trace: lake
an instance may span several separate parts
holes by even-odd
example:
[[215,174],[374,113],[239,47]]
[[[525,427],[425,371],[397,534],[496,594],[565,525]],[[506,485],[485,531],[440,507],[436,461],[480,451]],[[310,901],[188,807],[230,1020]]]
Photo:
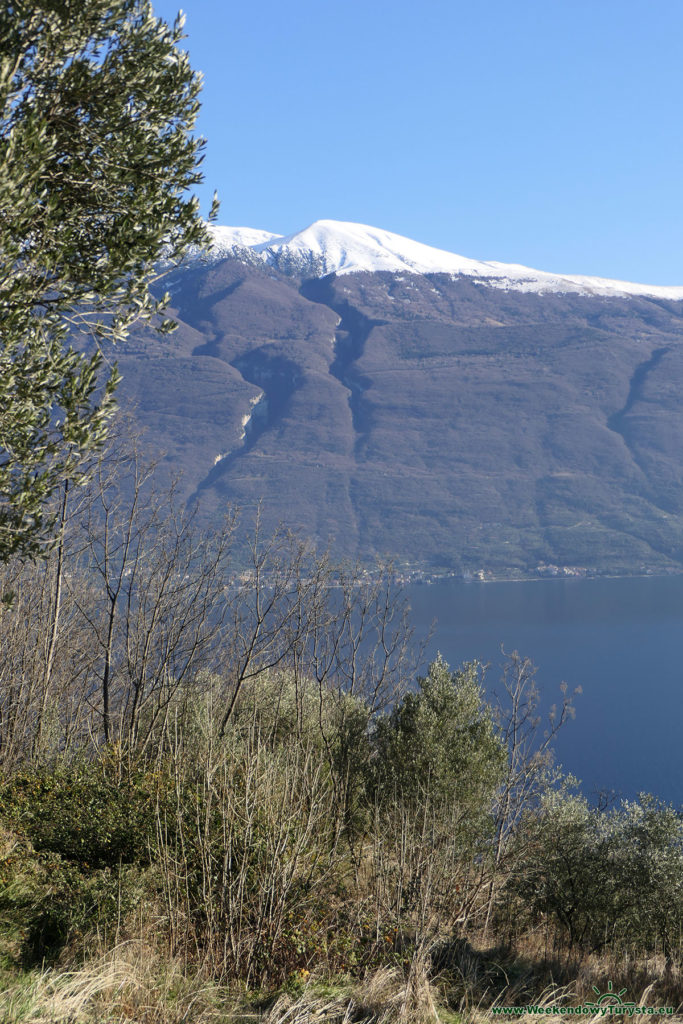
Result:
[[530,657],[538,669],[536,680],[545,709],[561,701],[560,682],[566,681],[570,693],[579,685],[583,692],[575,697],[576,717],[565,726],[554,743],[558,762],[581,780],[583,791],[590,797],[597,789],[611,789],[629,798],[644,790],[677,804],[683,803],[683,752],[681,748],[681,706],[683,702],[683,576],[616,579],[555,579],[529,582],[475,583],[446,582],[405,588],[417,636],[425,636],[433,620],[437,620],[426,654],[431,658],[439,651],[452,667],[473,659],[490,664],[486,679],[487,691],[497,688],[503,660],[499,647]]

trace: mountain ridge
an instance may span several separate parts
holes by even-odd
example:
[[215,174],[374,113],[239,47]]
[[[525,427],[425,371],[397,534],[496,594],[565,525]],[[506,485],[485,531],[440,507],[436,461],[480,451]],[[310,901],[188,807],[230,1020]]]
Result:
[[554,292],[604,296],[640,296],[676,301],[683,301],[683,286],[649,285],[584,275],[561,274],[537,270],[522,265],[474,259],[429,246],[389,231],[357,223],[320,219],[299,232],[282,235],[251,228],[210,225],[214,243],[209,259],[231,257],[260,261],[292,275],[319,277],[335,274],[339,276],[355,273],[445,274],[468,277],[490,287],[541,294]]

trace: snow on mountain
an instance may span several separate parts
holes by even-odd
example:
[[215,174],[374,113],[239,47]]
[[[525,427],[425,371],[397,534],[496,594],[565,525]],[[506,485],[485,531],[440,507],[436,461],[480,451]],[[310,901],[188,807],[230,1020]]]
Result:
[[283,237],[276,233],[244,227],[233,227],[210,225],[209,229],[213,238],[212,251],[213,255],[220,258],[226,255],[231,255],[236,249],[249,248],[256,248],[271,241]]
[[482,284],[506,290],[541,293],[546,292],[576,293],[599,296],[646,296],[672,300],[683,300],[683,286],[653,286],[587,276],[564,275],[535,270],[521,265],[471,259],[428,246],[388,231],[360,224],[321,219],[301,231],[285,236],[255,229],[212,226],[210,230],[215,239],[213,251],[216,258],[238,254],[248,248],[260,259],[286,272],[317,277],[363,272],[381,272],[419,274],[444,274],[473,278]]

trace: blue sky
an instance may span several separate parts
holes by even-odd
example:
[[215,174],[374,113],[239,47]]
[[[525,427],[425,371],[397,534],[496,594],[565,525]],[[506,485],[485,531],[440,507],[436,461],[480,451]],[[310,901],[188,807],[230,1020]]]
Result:
[[[371,224],[471,257],[523,263],[536,268],[567,273],[584,273],[658,284],[683,284],[683,4],[678,0],[460,0],[350,0],[273,0],[228,4],[221,0],[185,0],[187,46],[194,66],[205,75],[200,131],[207,139],[205,202],[216,187],[222,202],[220,223],[289,233],[323,217]],[[172,20],[181,4],[154,0],[156,14]]]

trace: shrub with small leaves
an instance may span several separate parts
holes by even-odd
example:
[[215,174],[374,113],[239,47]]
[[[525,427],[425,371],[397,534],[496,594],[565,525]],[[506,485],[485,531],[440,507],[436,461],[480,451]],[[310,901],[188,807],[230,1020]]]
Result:
[[115,769],[105,759],[95,761],[79,760],[54,767],[33,767],[18,772],[0,783],[0,819],[27,837],[37,850],[51,851],[86,868],[114,867],[120,864],[147,863],[156,832],[155,806],[160,793],[159,775],[140,768],[117,781]]

